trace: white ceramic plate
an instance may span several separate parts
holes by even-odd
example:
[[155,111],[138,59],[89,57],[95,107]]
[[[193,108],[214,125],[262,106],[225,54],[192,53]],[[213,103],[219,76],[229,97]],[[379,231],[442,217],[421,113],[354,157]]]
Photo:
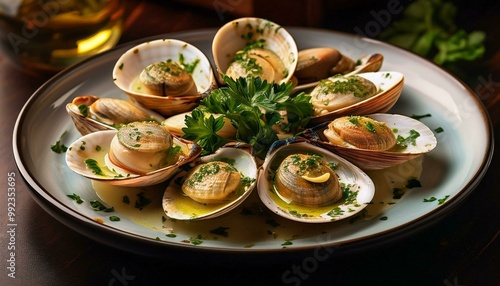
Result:
[[[90,181],[72,172],[64,163],[64,154],[56,154],[49,148],[67,131],[61,142],[67,145],[80,137],[64,108],[76,96],[87,94],[124,98],[124,94],[112,82],[112,69],[117,59],[129,48],[142,42],[159,38],[175,38],[192,43],[211,57],[211,45],[215,30],[204,30],[164,35],[125,45],[85,61],[57,75],[36,91],[21,111],[14,130],[13,149],[18,168],[32,189],[33,198],[52,215],[75,230],[94,239],[118,248],[139,253],[160,256],[173,249],[214,250],[218,252],[271,252],[314,248],[320,246],[358,247],[378,244],[413,232],[431,224],[455,207],[472,192],[484,174],[490,162],[493,149],[491,124],[484,108],[470,89],[435,65],[419,57],[395,47],[375,41],[329,31],[289,28],[300,49],[322,46],[332,46],[355,59],[374,52],[383,53],[385,60],[381,70],[394,70],[405,74],[405,85],[401,97],[391,112],[412,115],[431,114],[421,120],[432,129],[442,128],[443,132],[436,134],[439,146],[424,158],[420,181],[423,187],[407,190],[401,199],[393,199],[390,187],[380,187],[385,183],[420,171],[419,162],[390,170],[380,175],[373,206],[366,217],[352,224],[349,220],[323,224],[306,224],[284,219],[266,211],[255,192],[238,208],[222,217],[201,222],[162,221],[161,204],[163,186],[151,190],[114,188],[106,188],[98,184],[93,187]],[[94,199],[114,208],[114,212],[94,211],[90,204]],[[79,204],[67,196],[78,194],[84,202]],[[110,216],[117,216],[121,221],[110,221]],[[129,205],[122,202],[125,195],[130,200]],[[141,208],[148,199],[152,202]],[[435,201],[423,202],[433,197]],[[134,207],[137,200],[139,208]]]

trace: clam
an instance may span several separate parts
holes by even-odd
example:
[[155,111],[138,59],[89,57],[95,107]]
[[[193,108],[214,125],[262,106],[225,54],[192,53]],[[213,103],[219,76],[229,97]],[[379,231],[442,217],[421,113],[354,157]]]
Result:
[[112,130],[123,124],[140,121],[155,121],[160,122],[164,120],[164,117],[157,113],[122,99],[112,98],[101,98],[91,95],[85,95],[74,98],[72,102],[66,105],[66,109],[78,131],[83,135],[97,131],[104,130]]
[[79,174],[90,179],[100,181],[114,185],[135,187],[155,185],[169,179],[178,172],[180,167],[196,159],[201,152],[201,147],[195,143],[173,136],[160,124],[152,122],[134,122],[126,125],[117,130],[98,131],[83,136],[72,143],[66,153],[66,162],[70,169]]
[[216,153],[202,157],[191,164],[193,168],[188,171],[182,171],[172,180],[165,191],[163,199],[163,208],[167,216],[180,220],[196,220],[212,218],[222,215],[234,209],[247,198],[255,187],[258,170],[258,166],[248,144],[232,144],[220,148]]
[[284,201],[288,203],[295,203],[299,205],[315,207],[320,207],[334,203],[342,197],[342,192],[338,178],[335,172],[321,156],[316,154],[299,154],[288,155],[281,163],[276,172],[275,183],[275,190],[277,195]]
[[347,76],[368,72],[376,72],[380,70],[383,62],[383,55],[378,53],[363,56],[355,62],[349,57],[340,53],[337,49],[328,47],[319,47],[317,48],[312,48],[299,51],[297,67],[294,74],[296,85],[293,90],[294,93],[307,89],[313,88],[319,84],[319,81],[338,74],[343,74]]
[[247,17],[234,20],[224,25],[218,30],[213,40],[212,46],[212,50],[214,61],[219,77],[219,82],[224,82],[220,74],[225,74],[235,79],[248,76],[259,77],[269,82],[282,83],[288,82],[292,76],[296,67],[297,63],[298,52],[296,44],[292,36],[282,27],[266,19]]
[[304,132],[304,136],[309,139],[315,144],[338,154],[365,170],[374,170],[386,168],[400,164],[432,151],[437,146],[437,140],[432,131],[423,123],[415,119],[403,115],[378,113],[364,116],[345,116],[322,124]]
[[322,148],[309,143],[306,139],[295,137],[284,140],[277,141],[271,148],[263,164],[258,181],[258,194],[263,203],[273,212],[283,217],[300,222],[313,223],[331,222],[349,217],[358,213],[370,203],[374,195],[375,187],[371,179],[360,169],[345,159]]
[[128,50],[119,58],[114,67],[113,72],[114,83],[133,101],[148,109],[153,110],[165,116],[169,116],[192,110],[204,96],[217,87],[216,82],[209,59],[196,47],[184,41],[173,39],[161,39],[140,44]]
[[362,73],[354,75],[338,75],[321,81],[310,93],[311,99],[314,109],[314,114],[311,118],[311,125],[317,125],[326,121],[330,121],[338,117],[349,115],[357,115],[386,112],[392,108],[399,98],[403,88],[404,82],[404,78],[403,74],[393,71],[386,71],[382,72],[376,72]]

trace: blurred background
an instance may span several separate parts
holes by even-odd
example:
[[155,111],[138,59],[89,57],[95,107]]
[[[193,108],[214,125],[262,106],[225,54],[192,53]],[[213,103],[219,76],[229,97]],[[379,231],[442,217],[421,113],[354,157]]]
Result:
[[[334,30],[393,43],[418,54],[448,70],[476,93],[488,110],[497,135],[500,125],[500,0],[449,1],[441,0],[198,0],[122,0],[115,6],[104,8],[108,3],[118,3],[114,0],[0,0],[0,38],[2,48],[0,52],[0,113],[5,123],[0,126],[3,145],[11,146],[12,130],[20,110],[33,93],[49,79],[68,65],[110,48],[140,39],[167,33],[209,28],[215,30],[231,20],[244,16],[264,17],[283,26],[303,27]],[[498,285],[500,258],[498,248],[498,156],[496,152],[489,171],[480,185],[457,212],[452,213],[444,220],[422,231],[416,236],[357,255],[343,258],[341,262],[329,260],[307,281],[309,285],[321,285],[323,277],[329,277],[334,269],[337,275],[331,281],[358,282],[365,285],[416,285],[415,280],[422,285]],[[85,278],[103,282],[110,281],[109,285],[153,285],[169,280],[168,276],[185,269],[192,271],[185,279],[201,279],[188,263],[179,263],[175,260],[155,260],[111,248],[94,241],[64,226],[42,209],[31,197],[27,186],[19,176],[17,198],[20,211],[15,215],[19,222],[18,255],[21,279],[14,280],[12,285],[69,285],[82,285]],[[85,31],[68,33],[72,41],[63,41],[68,51],[59,55],[71,55],[67,61],[52,61],[43,50],[59,43],[57,33],[46,40],[35,40],[35,35],[43,35],[49,27],[47,15],[58,14],[50,4],[54,2],[67,4],[76,3],[92,8],[71,10],[70,16],[94,15],[96,22],[82,23],[110,37],[97,38],[98,46],[86,48],[83,54],[74,51],[77,39],[88,38],[95,34]],[[246,271],[233,261],[226,261],[220,271],[212,274],[218,281],[207,279],[207,284],[222,283],[243,273],[242,285],[251,285],[264,276],[269,276],[268,283],[260,279],[260,285],[273,285],[282,278],[278,275],[289,269],[297,259],[273,269],[262,266]],[[4,174],[16,170],[11,147],[0,149]],[[15,8],[24,3],[35,7],[30,14],[19,14]],[[136,277],[135,281],[111,280],[123,273]],[[34,44],[22,53],[13,49],[29,43]],[[360,260],[371,269],[356,269]],[[71,25],[59,25],[57,29],[70,29]],[[12,31],[20,36],[7,38]],[[228,268],[239,273],[227,273]],[[2,253],[7,258],[5,246]]]

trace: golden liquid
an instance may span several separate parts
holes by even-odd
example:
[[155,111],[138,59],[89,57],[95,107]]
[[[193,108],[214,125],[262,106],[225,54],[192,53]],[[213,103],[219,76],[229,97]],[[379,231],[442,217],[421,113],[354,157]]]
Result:
[[111,48],[117,43],[121,34],[123,7],[118,0],[23,0],[20,6],[12,6],[15,1],[5,0],[0,0],[0,36],[3,49],[16,61],[29,69],[37,70],[58,71],[81,60]]
[[[256,190],[238,207],[232,211],[217,218],[197,221],[169,220],[162,208],[162,197],[167,184],[144,188],[136,188],[113,186],[105,183],[92,181],[92,186],[101,200],[115,209],[114,215],[126,218],[139,225],[168,234],[177,234],[177,239],[160,236],[160,240],[187,240],[191,237],[201,236],[205,240],[215,240],[233,243],[242,247],[251,247],[258,244],[273,243],[281,243],[287,240],[299,237],[303,238],[317,236],[328,231],[333,232],[351,223],[350,219],[324,224],[306,224],[286,219],[273,214],[261,203]],[[401,200],[393,198],[392,188],[403,188],[410,178],[419,179],[422,171],[422,157],[410,161],[397,166],[382,170],[367,172],[374,182],[376,187],[375,196],[370,204],[366,208],[364,214],[359,221],[377,219],[382,215],[392,206]],[[152,202],[141,210],[134,207],[134,202],[140,192]],[[229,227],[229,237],[216,236],[211,230],[221,227]],[[122,201],[124,196],[128,196],[131,202],[127,204]],[[192,211],[192,203],[184,207]],[[304,208],[299,210],[305,213],[311,211]],[[280,204],[284,204],[278,197],[274,197]],[[404,192],[410,193],[411,189]]]

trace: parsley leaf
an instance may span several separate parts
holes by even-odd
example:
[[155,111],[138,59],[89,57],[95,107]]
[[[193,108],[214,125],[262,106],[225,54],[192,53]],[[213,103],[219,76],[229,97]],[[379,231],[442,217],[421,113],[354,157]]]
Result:
[[[213,91],[200,102],[200,106],[195,109],[185,119],[186,127],[182,129],[184,133],[184,138],[198,143],[203,149],[203,154],[209,154],[231,141],[246,142],[254,148],[257,156],[263,158],[272,144],[279,139],[276,132],[281,132],[293,135],[303,130],[308,123],[313,112],[309,97],[302,93],[291,98],[292,83],[283,84],[269,83],[259,77],[241,77],[236,80],[226,76],[222,76],[227,85]],[[224,118],[228,118],[237,131],[235,139],[223,138],[216,133],[224,126]],[[220,116],[216,118],[212,115],[205,114],[219,114]]]
[[62,139],[66,134],[67,132],[65,131],[56,142],[54,145],[51,145],[51,150],[56,153],[60,154],[61,153],[65,153],[67,150],[69,148],[62,143],[61,144]]
[[182,129],[185,139],[197,142],[203,149],[203,154],[209,154],[214,152],[219,147],[230,141],[216,134],[224,125],[224,120],[223,116],[216,118],[212,115],[206,117],[203,111],[199,109],[194,109],[191,114],[186,116],[185,121],[186,126]]

